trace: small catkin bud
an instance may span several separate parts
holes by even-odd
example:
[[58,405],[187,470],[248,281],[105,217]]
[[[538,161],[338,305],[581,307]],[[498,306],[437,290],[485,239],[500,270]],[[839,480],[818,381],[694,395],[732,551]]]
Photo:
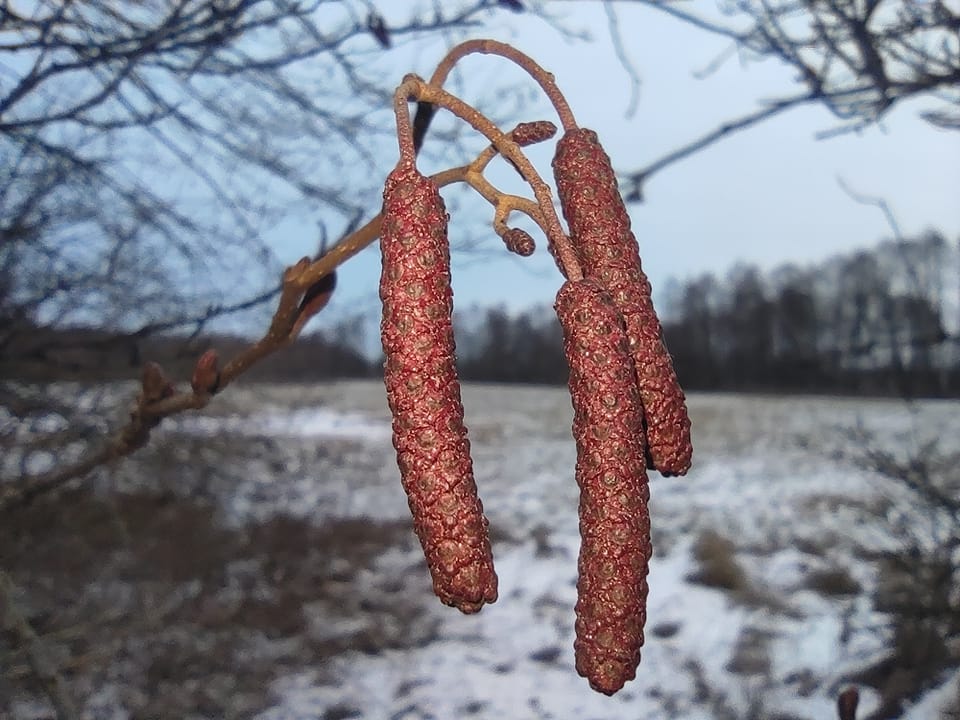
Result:
[[856,687],[849,687],[839,695],[837,704],[839,720],[856,720],[856,713],[859,700],[859,693]]
[[506,247],[509,251],[524,257],[528,257],[534,253],[536,246],[533,237],[525,231],[519,228],[508,228],[502,235],[502,239]]
[[217,352],[213,349],[209,349],[202,354],[195,365],[191,380],[191,387],[195,394],[214,394],[218,390],[220,381],[219,361]]
[[432,577],[434,590],[442,602],[469,614],[497,599],[497,578],[494,570],[487,524],[474,480],[455,361],[455,349],[452,325],[452,298],[446,209],[435,183],[418,172],[412,162],[402,162],[386,179],[381,235],[382,267],[380,294],[383,305],[381,334],[385,356],[385,385],[393,419],[393,438],[403,485]]
[[557,128],[555,124],[549,121],[541,120],[542,121],[523,122],[519,123],[512,132],[511,136],[514,142],[519,146],[524,147],[542,142],[551,138],[556,134]]
[[337,285],[337,274],[335,270],[331,271],[307,288],[298,308],[298,314],[291,334],[294,338],[299,335],[303,328],[309,320],[327,306]]
[[580,548],[575,650],[576,669],[596,691],[611,695],[635,676],[640,657],[646,613],[648,563],[652,552],[650,537],[649,494],[644,455],[642,408],[622,317],[608,293],[592,279],[565,282],[558,293],[555,307],[563,331],[565,352],[570,368],[569,385],[574,411],[573,433],[577,448],[576,478],[580,489]]
[[594,131],[580,128],[567,131],[558,143],[553,165],[561,205],[585,275],[595,279],[609,292],[624,318],[637,374],[637,380],[644,411],[650,466],[665,475],[682,475],[689,469],[692,455],[690,424],[683,392],[677,380],[671,358],[663,341],[661,327],[652,303],[650,285],[642,269],[636,238],[630,228],[630,219],[618,190],[616,177],[610,159],[602,148]]
[[142,401],[147,404],[157,402],[172,396],[176,393],[173,384],[166,376],[160,365],[153,361],[149,361],[144,364],[141,380],[141,393]]

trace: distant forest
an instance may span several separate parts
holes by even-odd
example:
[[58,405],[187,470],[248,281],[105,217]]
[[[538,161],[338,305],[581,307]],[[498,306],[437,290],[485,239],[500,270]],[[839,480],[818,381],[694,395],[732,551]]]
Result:
[[[687,390],[819,393],[944,397],[960,397],[960,246],[932,230],[915,239],[887,241],[872,249],[834,256],[814,266],[784,265],[768,272],[741,263],[721,277],[711,274],[669,283],[657,297],[665,338],[682,383]],[[459,310],[455,319],[461,379],[480,382],[558,384],[567,382],[560,330],[550,305],[542,305],[517,314],[500,307]],[[5,367],[0,351],[0,376],[65,377],[130,377],[145,360],[156,359],[175,376],[187,377],[197,353],[212,345],[226,358],[245,341],[223,336],[200,338],[120,338],[101,331],[66,331],[29,333],[37,363],[30,369]],[[309,335],[252,370],[251,379],[299,381],[336,377],[372,377],[380,374],[380,361],[365,356],[363,333],[352,318],[328,332]]]
[[690,389],[765,390],[918,396],[960,396],[960,247],[933,231],[916,239],[885,242],[873,249],[835,256],[814,267],[781,266],[766,275],[749,266],[737,266],[722,280],[708,274],[670,289],[665,308],[665,336],[681,378]]
[[[913,240],[886,241],[875,248],[832,257],[814,266],[784,265],[766,273],[751,265],[738,264],[723,277],[711,274],[671,283],[657,299],[666,341],[682,384],[690,390],[827,393],[947,397],[960,397],[960,247],[932,230]],[[463,377],[482,381],[555,383],[565,381],[565,366],[560,351],[560,330],[550,314],[542,309],[511,315],[500,309],[488,309],[481,321],[464,317],[469,332],[462,333],[460,364]]]

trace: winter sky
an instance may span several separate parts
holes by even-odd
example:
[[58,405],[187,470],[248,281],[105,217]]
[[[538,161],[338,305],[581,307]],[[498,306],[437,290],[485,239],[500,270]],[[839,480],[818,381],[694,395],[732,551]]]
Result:
[[[923,100],[898,105],[879,126],[818,141],[815,134],[838,127],[838,121],[822,107],[800,107],[730,137],[654,175],[645,189],[645,202],[629,205],[644,264],[657,296],[670,278],[683,279],[709,271],[722,276],[740,260],[769,269],[790,261],[804,266],[848,249],[869,247],[892,234],[879,209],[854,202],[838,183],[838,177],[859,193],[886,199],[906,236],[936,227],[952,240],[960,238],[960,134],[939,129],[919,119],[919,112],[935,101]],[[628,117],[632,84],[611,43],[608,19],[599,3],[549,3],[567,28],[585,31],[593,41],[566,39],[543,22],[524,14],[505,16],[478,34],[512,43],[553,72],[582,126],[595,128],[619,172],[634,170],[728,121],[756,110],[762,100],[789,95],[793,90],[791,71],[775,61],[741,63],[736,56],[703,80],[695,77],[730,44],[650,9],[619,2],[616,9],[624,50],[641,80],[635,113]],[[552,301],[561,280],[537,232],[538,253],[524,260],[502,252],[491,230],[485,253],[454,256],[455,306],[504,304],[513,309]],[[372,247],[340,270],[341,290],[332,309],[377,311],[378,250]],[[507,61],[479,55],[464,62],[465,77],[457,92],[470,101],[513,74]],[[432,52],[422,46],[407,68],[398,69],[398,80],[409,70],[428,77],[443,50],[439,44]],[[478,220],[492,214],[479,206],[460,221],[455,210],[450,239],[478,230]],[[535,164],[549,178],[552,145],[530,153]],[[518,119],[556,119],[544,100]],[[466,202],[465,190],[444,190],[449,205]],[[510,178],[507,171],[493,178]]]

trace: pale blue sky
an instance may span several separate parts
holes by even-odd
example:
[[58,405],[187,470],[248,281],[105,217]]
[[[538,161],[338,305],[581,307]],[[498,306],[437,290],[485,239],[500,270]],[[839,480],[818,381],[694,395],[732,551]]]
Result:
[[[838,185],[838,176],[860,193],[886,198],[907,235],[933,226],[955,241],[960,233],[960,132],[941,131],[919,119],[918,112],[932,100],[899,105],[877,128],[817,141],[814,134],[836,127],[837,120],[820,107],[799,108],[730,137],[654,176],[646,189],[646,202],[629,206],[645,267],[657,294],[671,277],[681,279],[709,271],[722,275],[739,260],[769,269],[787,261],[805,264],[844,250],[873,245],[891,233],[879,210],[855,203]],[[693,77],[726,47],[725,42],[649,9],[625,3],[618,6],[621,34],[642,82],[636,114],[627,118],[631,81],[614,54],[605,15],[596,3],[552,3],[563,10],[566,26],[585,29],[595,42],[567,41],[543,23],[523,15],[512,16],[482,34],[515,44],[553,72],[582,125],[597,130],[618,171],[634,170],[727,121],[756,110],[758,100],[790,94],[791,71],[773,61],[741,65],[735,58],[703,81]],[[503,251],[454,258],[455,306],[504,303],[513,308],[552,301],[561,280],[537,233],[538,251],[532,259],[517,259]],[[361,309],[377,310],[378,249],[371,248],[342,268],[340,288],[330,316]],[[461,93],[466,100],[489,96],[489,87],[523,77],[502,60],[488,56],[467,59]],[[485,232],[477,220],[492,216],[487,208],[467,201],[470,211],[455,215],[450,235]],[[406,68],[397,68],[398,81],[408,69],[429,76],[443,49],[421,48]],[[549,179],[552,145],[529,154]],[[521,119],[554,118],[545,101]],[[464,190],[444,190],[445,197],[466,203]],[[490,232],[489,251],[499,251],[499,240]],[[287,260],[302,254],[303,248],[289,247]],[[393,165],[396,155],[384,158],[384,175]]]

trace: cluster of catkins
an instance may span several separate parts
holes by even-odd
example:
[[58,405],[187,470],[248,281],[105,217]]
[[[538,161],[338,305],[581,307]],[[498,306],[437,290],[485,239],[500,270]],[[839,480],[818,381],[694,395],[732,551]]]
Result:
[[[575,644],[576,669],[598,691],[611,695],[635,676],[644,637],[648,565],[651,553],[647,468],[668,475],[684,474],[689,467],[692,451],[685,401],[664,343],[630,223],[609,159],[593,131],[577,128],[567,131],[558,143],[553,165],[559,198],[584,278],[563,283],[554,305],[563,331],[574,417],[581,538]],[[393,436],[402,482],[438,597],[468,614],[497,599],[497,581],[485,517],[474,480],[455,360],[446,208],[435,183],[418,172],[412,159],[402,159],[386,181],[381,235],[382,267],[380,294],[383,303],[382,336],[387,396],[393,416]]]

